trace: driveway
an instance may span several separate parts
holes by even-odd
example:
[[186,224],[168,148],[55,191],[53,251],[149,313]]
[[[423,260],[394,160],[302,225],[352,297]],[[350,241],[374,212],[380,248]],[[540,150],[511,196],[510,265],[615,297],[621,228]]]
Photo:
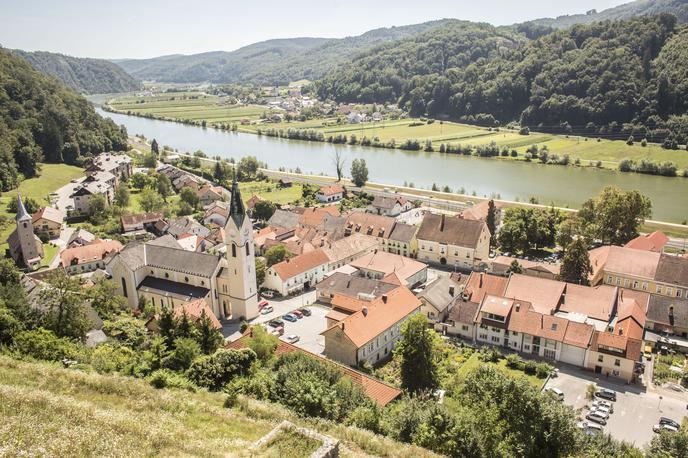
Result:
[[70,197],[78,186],[80,186],[85,177],[74,180],[77,182],[73,183],[71,182],[56,190],[57,198],[53,200],[57,209],[59,209],[66,213],[66,207],[74,205],[73,199]]
[[579,411],[579,417],[584,418],[587,413],[587,406],[592,402],[586,399],[586,389],[588,384],[593,383],[599,388],[608,388],[617,392],[617,400],[614,404],[614,411],[605,427],[605,431],[617,439],[626,441],[642,448],[650,442],[654,435],[652,428],[662,416],[670,418],[680,423],[686,413],[686,404],[688,400],[684,394],[678,393],[661,395],[653,391],[646,391],[644,387],[636,385],[629,385],[606,378],[596,378],[592,373],[568,366],[561,366],[558,377],[550,379],[544,388],[553,387],[561,389],[564,393],[564,403]]

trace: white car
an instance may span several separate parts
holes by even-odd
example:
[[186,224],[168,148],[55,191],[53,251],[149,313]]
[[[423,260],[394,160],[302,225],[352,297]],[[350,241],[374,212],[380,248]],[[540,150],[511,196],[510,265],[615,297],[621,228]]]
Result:
[[653,426],[653,432],[658,433],[662,431],[673,432],[677,432],[678,430],[675,426],[668,424],[658,424]]
[[557,400],[562,401],[564,400],[564,395],[563,391],[557,388],[553,387],[550,387],[546,389],[547,392],[554,396]]
[[608,416],[612,414],[613,413],[613,409],[610,409],[609,407],[601,405],[597,405],[599,406],[594,406],[592,410],[606,413]]
[[577,422],[577,427],[585,434],[589,436],[593,436],[599,434],[603,432],[603,427],[597,423],[585,421]]
[[602,412],[594,411],[592,411],[587,414],[585,418],[594,422],[602,425],[606,425],[608,415]]
[[297,335],[291,334],[293,335],[288,335],[285,339],[288,343],[293,344],[299,341],[300,339],[301,338]]
[[593,409],[594,408],[605,407],[609,409],[609,413],[613,413],[614,412],[613,403],[603,400],[596,400],[592,402]]

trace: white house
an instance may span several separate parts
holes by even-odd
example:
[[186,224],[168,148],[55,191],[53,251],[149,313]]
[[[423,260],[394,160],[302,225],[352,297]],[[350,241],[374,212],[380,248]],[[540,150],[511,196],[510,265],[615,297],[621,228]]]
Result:
[[275,291],[284,296],[304,290],[306,290],[314,286],[325,278],[325,274],[329,271],[328,266],[330,260],[326,253],[321,249],[317,249],[285,260],[272,266],[267,270],[263,286],[268,289]]
[[332,185],[328,186],[321,186],[317,193],[316,197],[320,202],[325,203],[330,203],[339,201],[343,198],[344,190],[342,186],[336,185]]

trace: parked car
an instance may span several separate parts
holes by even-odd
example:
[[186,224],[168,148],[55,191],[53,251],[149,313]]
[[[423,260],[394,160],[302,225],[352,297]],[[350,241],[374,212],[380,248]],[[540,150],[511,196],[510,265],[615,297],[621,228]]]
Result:
[[288,313],[282,316],[283,319],[290,322],[295,322],[298,320],[296,316],[290,313]]
[[311,316],[312,314],[311,310],[305,307],[303,307],[298,310],[305,316]]
[[266,298],[273,298],[274,296],[274,292],[269,290],[266,290],[261,293],[262,296]]
[[263,300],[259,302],[258,306],[259,310],[263,309],[263,308],[268,306],[269,304],[267,300]]
[[560,401],[564,401],[564,395],[563,391],[557,388],[553,387],[546,388],[546,392],[550,394]]
[[610,413],[614,413],[613,404],[614,403],[599,399],[592,402],[593,409],[594,408],[605,407],[609,409]]
[[594,422],[602,425],[606,425],[606,421],[605,414],[599,413],[595,411],[592,411],[587,414],[585,418]]
[[680,429],[680,424],[677,422],[673,420],[666,417],[660,417],[659,422],[660,425],[666,425],[664,424],[670,425],[676,428],[676,429]]
[[607,415],[611,415],[613,413],[613,409],[610,409],[609,407],[601,405],[599,405],[597,406],[592,408],[591,410],[603,412],[607,414]]
[[299,341],[300,339],[301,338],[297,335],[291,334],[293,335],[288,335],[285,339],[288,343],[293,344]]
[[606,389],[601,389],[595,393],[595,397],[604,399],[615,402],[616,400],[616,394],[617,393],[612,390]]
[[283,321],[279,319],[274,319],[269,321],[269,326],[276,328],[281,326],[282,328],[284,325],[284,321]]
[[677,432],[678,428],[670,424],[658,424],[653,426],[653,432],[658,433],[662,431],[673,432]]
[[267,306],[263,308],[262,307],[261,313],[262,315],[266,315],[274,311],[274,308],[271,306]]
[[303,313],[298,310],[293,310],[295,311],[289,312],[294,315],[299,319],[303,318]]
[[599,434],[603,432],[603,427],[597,423],[585,421],[577,422],[577,427],[585,434],[589,436],[593,436]]

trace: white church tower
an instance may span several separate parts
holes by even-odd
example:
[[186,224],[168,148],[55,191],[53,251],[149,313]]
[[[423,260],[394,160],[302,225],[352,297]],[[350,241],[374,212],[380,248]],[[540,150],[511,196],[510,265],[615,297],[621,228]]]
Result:
[[[227,268],[218,282],[219,296],[229,295],[232,319],[252,319],[259,315],[258,305],[255,263],[255,251],[251,221],[247,216],[236,179],[232,184],[229,213],[224,230],[225,241],[227,248],[226,252]],[[227,313],[225,302],[221,301],[225,309],[223,313]]]

